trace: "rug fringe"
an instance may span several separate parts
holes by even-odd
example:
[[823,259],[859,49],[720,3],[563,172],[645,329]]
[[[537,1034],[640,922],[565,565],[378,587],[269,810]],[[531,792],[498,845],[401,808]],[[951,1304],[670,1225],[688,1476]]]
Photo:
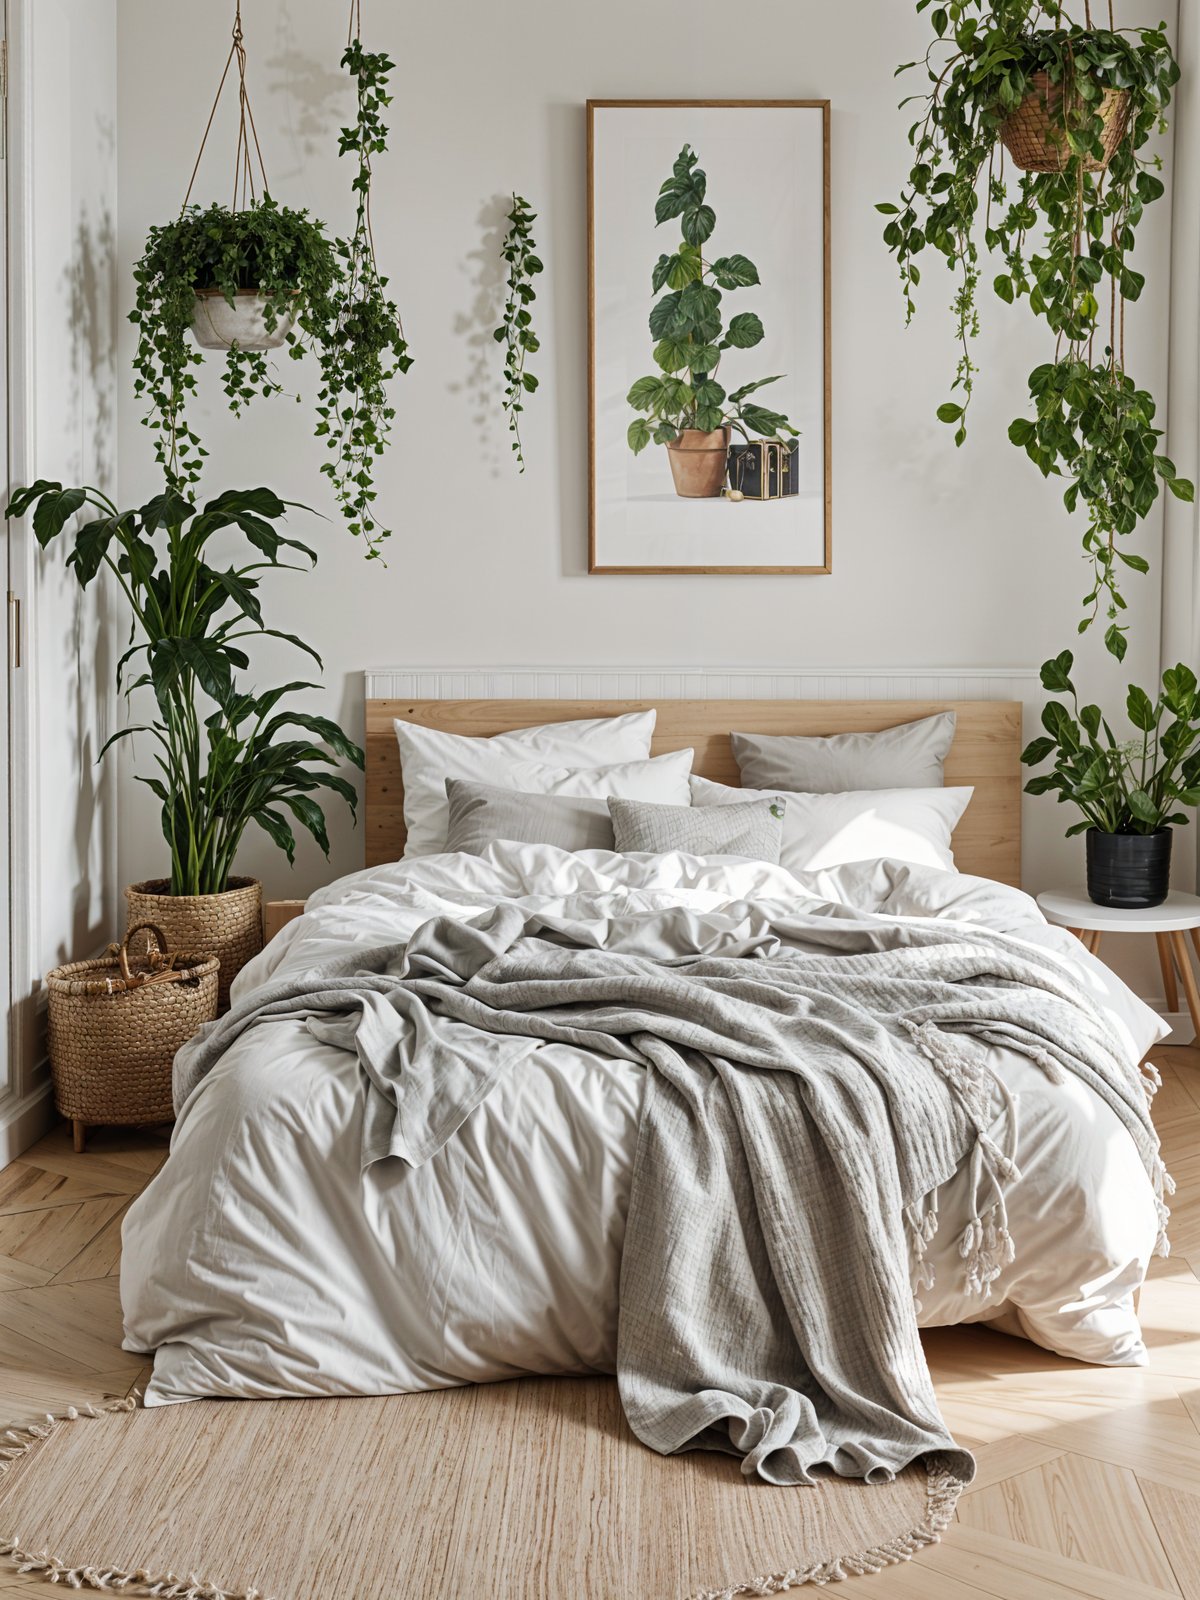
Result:
[[[48,1582],[79,1590],[85,1589],[150,1597],[156,1600],[270,1600],[266,1594],[254,1588],[243,1590],[228,1589],[192,1574],[181,1576],[169,1571],[158,1574],[142,1567],[133,1572],[102,1564],[71,1566],[44,1550],[35,1553],[24,1549],[19,1535],[0,1539],[0,1557],[21,1573],[43,1576]],[[66,1423],[136,1410],[141,1391],[134,1389],[128,1397],[100,1405],[71,1406],[61,1413],[45,1413],[41,1420],[22,1426],[5,1429],[0,1437],[0,1476],[8,1471],[12,1464],[44,1442]]]
[[736,1600],[740,1596],[772,1596],[808,1584],[822,1585],[852,1577],[878,1573],[893,1565],[908,1561],[930,1545],[937,1543],[953,1519],[957,1502],[964,1487],[962,1480],[947,1470],[939,1458],[933,1457],[927,1462],[926,1513],[924,1521],[907,1532],[863,1551],[716,1589],[698,1590],[689,1595],[688,1600]]

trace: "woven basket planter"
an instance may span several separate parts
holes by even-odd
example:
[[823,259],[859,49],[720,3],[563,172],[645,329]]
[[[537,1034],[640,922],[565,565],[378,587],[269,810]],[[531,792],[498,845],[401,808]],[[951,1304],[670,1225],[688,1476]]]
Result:
[[231,877],[227,890],[219,894],[192,896],[171,896],[169,880],[147,880],[124,889],[128,905],[127,928],[150,922],[163,930],[171,947],[204,952],[220,958],[218,1015],[229,1008],[229,986],[243,966],[263,948],[261,884],[255,879]]
[[[1064,131],[1064,85],[1052,83],[1046,73],[1038,72],[1031,77],[1033,87],[1020,104],[1000,125],[1000,138],[1018,168],[1030,172],[1059,172],[1066,168],[1072,156]],[[1083,164],[1086,171],[1105,170],[1125,135],[1131,97],[1127,90],[1109,89],[1104,91],[1098,110],[1103,123],[1103,159],[1085,158]]]
[[169,1121],[173,1116],[171,1085],[174,1054],[204,1024],[217,1015],[218,961],[211,956],[171,953],[160,929],[148,926],[150,950],[141,962],[130,955],[135,928],[122,946],[112,945],[104,957],[59,967],[47,974],[49,1051],[56,1107],[75,1124],[76,1149],[82,1148],[86,1125],[143,1125]]

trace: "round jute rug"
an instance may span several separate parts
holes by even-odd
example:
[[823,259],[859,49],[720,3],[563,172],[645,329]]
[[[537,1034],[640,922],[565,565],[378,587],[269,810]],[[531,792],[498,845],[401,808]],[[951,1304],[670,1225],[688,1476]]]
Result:
[[0,1446],[7,1474],[0,1485],[0,1558],[68,1586],[191,1600],[390,1600],[418,1593],[611,1600],[634,1596],[729,1600],[883,1569],[933,1543],[952,1517],[958,1484],[936,1469],[914,1468],[887,1486],[827,1479],[815,1488],[780,1489],[744,1481],[733,1458],[704,1452],[663,1459],[638,1443],[623,1420],[615,1383],[609,1379],[523,1380],[479,1387],[383,1398],[200,1402],[146,1411],[123,1402],[93,1416],[81,1413],[8,1434]]

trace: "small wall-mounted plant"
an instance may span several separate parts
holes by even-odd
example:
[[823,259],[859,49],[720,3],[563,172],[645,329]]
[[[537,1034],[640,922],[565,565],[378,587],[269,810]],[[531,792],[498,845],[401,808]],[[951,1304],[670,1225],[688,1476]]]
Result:
[[1147,570],[1147,561],[1118,544],[1150,512],[1162,486],[1189,501],[1194,489],[1160,450],[1154,400],[1126,373],[1125,304],[1138,298],[1145,281],[1130,259],[1144,209],[1163,194],[1159,156],[1147,142],[1166,127],[1165,114],[1180,72],[1162,26],[1116,29],[1110,0],[1107,27],[1094,26],[1088,0],[1081,25],[1055,0],[917,0],[916,12],[928,12],[933,36],[922,58],[896,70],[923,69],[929,88],[901,103],[917,102],[920,114],[909,129],[910,171],[898,203],[883,203],[885,243],[898,260],[907,313],[911,320],[923,251],[941,256],[958,279],[951,310],[960,351],[952,392],[937,414],[963,444],[976,371],[973,355],[983,250],[998,258],[993,290],[1005,302],[1024,300],[1052,337],[1052,355],[1029,378],[1030,415],[1016,418],[1008,434],[1044,474],[1063,477],[1067,510],[1083,505],[1089,521],[1082,540],[1093,571],[1080,633],[1105,612],[1107,648],[1120,659],[1126,651],[1120,569]]
[[539,379],[525,369],[526,357],[539,349],[539,341],[533,329],[530,306],[536,297],[531,279],[543,270],[532,234],[532,225],[536,218],[527,201],[513,192],[513,209],[506,215],[509,226],[501,250],[502,257],[508,264],[507,292],[502,324],[494,330],[494,339],[504,346],[504,371],[505,385],[503,406],[513,438],[511,447],[517,458],[519,471],[523,473],[525,468],[520,430],[520,416],[524,408],[524,397],[536,391]]
[[394,63],[384,54],[364,51],[355,27],[357,7],[351,6],[351,36],[341,61],[355,81],[357,115],[340,133],[339,154],[355,155],[356,222],[349,239],[333,237],[305,211],[281,206],[271,197],[245,88],[245,55],[238,7],[229,60],[238,64],[241,110],[232,205],[191,206],[191,185],[178,218],[150,229],[144,253],[134,269],[137,302],[129,318],[139,329],[134,392],[149,404],[143,422],[155,435],[156,455],[171,487],[182,491],[199,481],[206,451],[185,414],[205,348],[224,353],[224,392],[235,416],[255,397],[284,392],[265,352],[284,347],[293,360],[312,353],[320,367],[316,435],[326,440],[332,457],[323,466],[349,528],[374,559],[390,532],[374,518],[374,466],[389,439],[394,413],[386,391],[390,379],[412,366],[400,318],[376,264],[370,217],[371,157],[386,148],[386,84]]

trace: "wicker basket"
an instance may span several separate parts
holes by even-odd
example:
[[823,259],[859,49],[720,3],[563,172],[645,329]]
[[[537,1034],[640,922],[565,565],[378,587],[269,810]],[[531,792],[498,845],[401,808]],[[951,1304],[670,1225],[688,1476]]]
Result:
[[220,958],[218,1015],[229,1008],[229,986],[243,966],[263,948],[261,884],[255,879],[231,877],[227,890],[219,894],[192,896],[171,896],[169,880],[149,880],[126,887],[128,930],[139,924],[151,923],[164,930],[172,948],[210,953]]
[[159,928],[144,924],[155,946],[142,966],[135,965],[130,956],[131,942],[144,928],[132,929],[123,946],[111,945],[105,957],[58,967],[47,975],[49,1048],[56,1107],[75,1124],[76,1148],[82,1148],[82,1131],[88,1124],[142,1125],[172,1119],[172,1064],[175,1053],[200,1027],[217,1015],[218,961],[214,957],[167,953],[167,941]]
[[[1031,172],[1059,172],[1066,168],[1072,156],[1064,131],[1064,85],[1052,83],[1045,72],[1037,72],[1030,79],[1033,87],[1020,104],[1000,125],[1000,138],[1018,168]],[[1130,100],[1128,90],[1106,89],[1097,108],[1103,123],[1103,159],[1084,158],[1084,169],[1092,172],[1106,169],[1121,142],[1126,130]]]

